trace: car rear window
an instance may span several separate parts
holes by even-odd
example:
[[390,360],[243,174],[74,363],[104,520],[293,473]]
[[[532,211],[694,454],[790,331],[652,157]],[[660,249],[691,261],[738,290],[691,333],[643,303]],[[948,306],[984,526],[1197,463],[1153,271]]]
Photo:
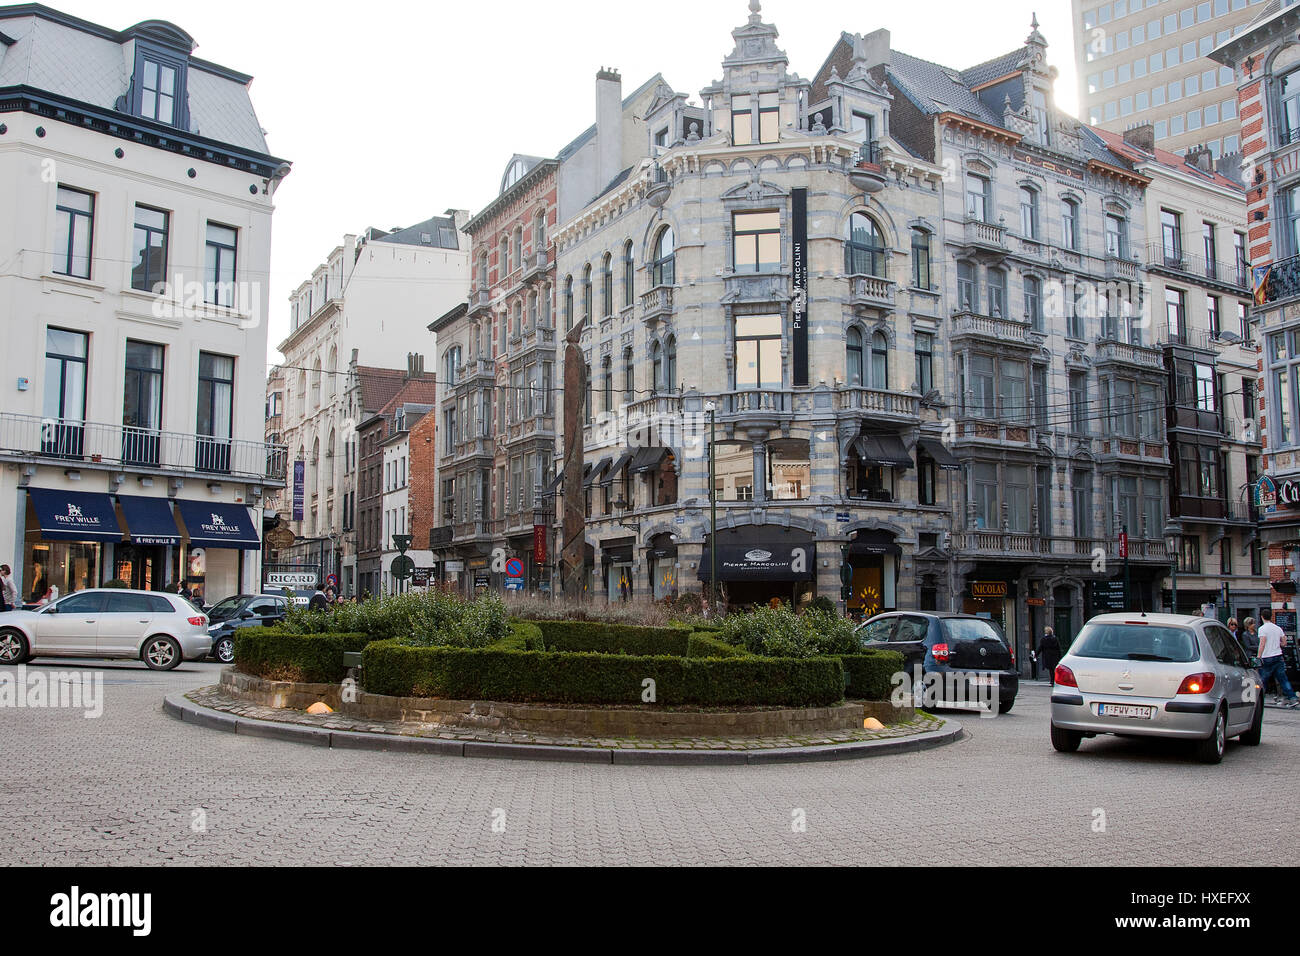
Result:
[[152,608],[155,613],[165,613],[167,614],[176,613],[176,610],[168,598],[160,595],[150,595],[149,600]]
[[991,638],[1001,642],[1002,638],[996,628],[988,621],[981,619],[957,619],[942,619],[941,624],[945,637],[950,643],[974,641]]
[[1085,626],[1070,650],[1070,654],[1077,657],[1126,660],[1148,660],[1186,663],[1197,660],[1200,656],[1197,642],[1191,630],[1179,627],[1118,623],[1090,623]]

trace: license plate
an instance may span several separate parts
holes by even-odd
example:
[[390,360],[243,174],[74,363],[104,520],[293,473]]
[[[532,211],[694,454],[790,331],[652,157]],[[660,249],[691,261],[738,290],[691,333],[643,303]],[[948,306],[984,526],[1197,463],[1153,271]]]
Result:
[[972,686],[987,687],[995,687],[998,683],[997,675],[991,674],[974,674],[969,676],[969,683]]
[[1154,712],[1154,708],[1146,706],[1106,703],[1098,703],[1097,708],[1097,716],[1139,719],[1151,719]]

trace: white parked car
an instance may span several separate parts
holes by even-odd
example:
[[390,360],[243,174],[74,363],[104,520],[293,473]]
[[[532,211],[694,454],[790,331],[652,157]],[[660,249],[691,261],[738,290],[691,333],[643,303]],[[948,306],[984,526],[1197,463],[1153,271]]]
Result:
[[212,641],[207,616],[178,594],[122,589],[89,589],[71,593],[41,608],[0,613],[0,664],[19,664],[33,657],[77,657],[138,659],[154,670],[170,670],[185,660],[199,660],[210,654]]

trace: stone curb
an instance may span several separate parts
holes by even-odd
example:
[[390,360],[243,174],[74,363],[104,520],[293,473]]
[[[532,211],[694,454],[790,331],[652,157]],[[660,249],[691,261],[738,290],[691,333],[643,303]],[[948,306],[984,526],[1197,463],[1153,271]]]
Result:
[[180,692],[166,695],[162,707],[169,716],[194,725],[247,736],[281,740],[324,748],[429,754],[445,756],[573,762],[627,766],[638,765],[689,765],[728,766],[844,760],[914,752],[953,743],[966,737],[961,724],[947,717],[943,728],[906,737],[806,747],[742,751],[730,750],[671,750],[576,747],[451,740],[353,731],[340,731],[233,716],[199,705]]

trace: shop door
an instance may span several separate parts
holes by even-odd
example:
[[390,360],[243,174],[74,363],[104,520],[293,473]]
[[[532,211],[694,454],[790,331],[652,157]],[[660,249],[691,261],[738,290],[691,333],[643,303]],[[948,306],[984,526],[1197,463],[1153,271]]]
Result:
[[1066,653],[1073,640],[1072,621],[1072,608],[1057,606],[1054,610],[1054,631],[1061,648],[1062,657]]

